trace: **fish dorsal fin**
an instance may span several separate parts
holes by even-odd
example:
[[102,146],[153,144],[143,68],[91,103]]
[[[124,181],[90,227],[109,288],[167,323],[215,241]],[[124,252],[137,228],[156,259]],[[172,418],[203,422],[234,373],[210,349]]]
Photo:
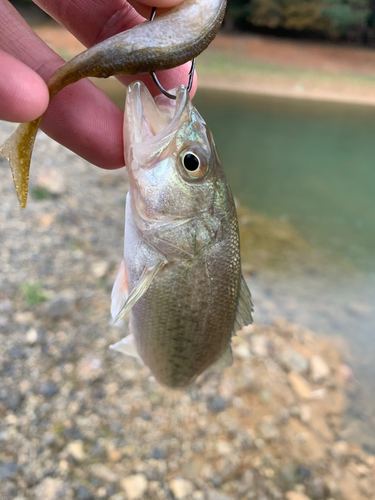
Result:
[[216,362],[214,365],[215,368],[226,368],[232,366],[233,362],[233,357],[232,350],[230,345],[228,345],[225,351],[222,355]]
[[240,330],[245,326],[252,324],[253,320],[252,318],[253,306],[251,298],[251,294],[244,278],[241,273],[240,286],[240,290],[236,313],[234,326],[232,334],[235,335],[236,331]]
[[138,282],[130,294],[129,294],[125,303],[120,310],[114,320],[114,324],[121,319],[134,305],[144,294],[148,289],[153,279],[161,268],[166,264],[161,260],[156,262],[153,266],[145,269]]

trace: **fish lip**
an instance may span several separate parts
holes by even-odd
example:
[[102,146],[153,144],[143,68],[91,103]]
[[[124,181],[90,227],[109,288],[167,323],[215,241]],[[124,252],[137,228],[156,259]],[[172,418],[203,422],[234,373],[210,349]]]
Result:
[[[189,100],[189,94],[184,84],[168,92],[176,94],[176,100],[173,100],[161,94],[153,98],[145,84],[139,80],[131,84],[128,88],[127,99],[125,113],[129,112],[132,114],[134,127],[133,136],[133,144],[136,145],[142,143],[143,147],[150,147],[159,142],[163,138],[163,143],[167,139],[171,140],[180,124],[182,116]],[[154,121],[151,113],[147,113],[147,102],[151,100],[154,102],[155,109],[169,122],[166,126],[162,128],[156,123],[154,114]],[[144,137],[147,132],[149,137]],[[150,129],[154,126],[154,132]],[[170,120],[168,114],[171,116]]]

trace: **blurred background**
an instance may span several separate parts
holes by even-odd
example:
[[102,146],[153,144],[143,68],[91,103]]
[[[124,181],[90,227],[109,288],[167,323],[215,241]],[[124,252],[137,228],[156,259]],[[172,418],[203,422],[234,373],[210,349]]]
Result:
[[[194,103],[212,130],[230,184],[238,205],[243,269],[255,302],[255,323],[233,339],[234,366],[223,372],[209,370],[187,391],[175,392],[159,387],[139,364],[107,349],[126,333],[126,325],[111,326],[109,313],[111,289],[122,257],[125,195],[128,187],[125,171],[100,171],[40,133],[35,149],[28,210],[20,212],[8,164],[0,159],[3,182],[0,188],[0,493],[1,500],[15,499],[208,500],[329,500],[374,499],[375,486],[375,168],[375,51],[374,2],[366,0],[230,0],[223,30],[197,61],[199,87]],[[83,45],[27,0],[12,2],[42,39],[67,60],[83,50]],[[94,82],[122,108],[126,89],[114,78]],[[1,122],[0,143],[12,132],[14,125]]]

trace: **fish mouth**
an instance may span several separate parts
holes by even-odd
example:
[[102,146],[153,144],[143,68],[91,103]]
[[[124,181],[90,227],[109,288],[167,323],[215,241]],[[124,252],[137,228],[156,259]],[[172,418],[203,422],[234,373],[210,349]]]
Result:
[[163,95],[159,95],[154,99],[146,87],[142,82],[138,81],[131,84],[128,88],[125,109],[124,133],[125,161],[127,165],[130,163],[129,151],[131,150],[131,156],[139,163],[144,164],[148,163],[154,156],[158,156],[166,148],[173,138],[180,125],[184,112],[190,101],[189,94],[185,86],[183,85],[169,92],[176,94],[176,99],[173,100]]

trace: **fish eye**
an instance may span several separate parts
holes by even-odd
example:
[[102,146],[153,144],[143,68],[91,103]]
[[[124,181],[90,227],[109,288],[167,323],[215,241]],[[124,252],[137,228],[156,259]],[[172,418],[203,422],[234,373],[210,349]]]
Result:
[[191,179],[196,179],[200,178],[205,175],[208,169],[209,165],[205,154],[197,148],[197,150],[186,150],[180,155],[182,165],[185,171]]

